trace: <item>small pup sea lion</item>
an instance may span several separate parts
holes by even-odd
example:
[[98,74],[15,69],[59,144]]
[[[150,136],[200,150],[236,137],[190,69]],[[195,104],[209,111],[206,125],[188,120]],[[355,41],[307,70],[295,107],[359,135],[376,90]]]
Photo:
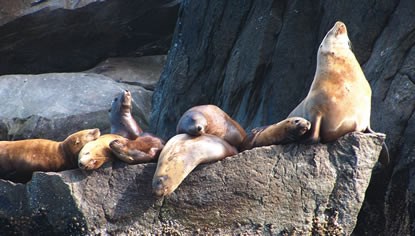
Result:
[[206,134],[194,137],[187,134],[178,134],[169,140],[161,151],[152,183],[153,188],[153,192],[156,197],[160,197],[168,195],[172,193],[192,170],[199,164],[211,162],[223,159],[229,156],[235,155],[239,152],[232,146],[222,139],[214,135]]
[[138,137],[134,140],[130,140],[126,138],[121,138],[113,140],[109,145],[112,151],[115,155],[119,159],[129,164],[136,164],[149,162],[157,159],[160,153],[164,146],[164,141],[154,136],[147,134]]
[[[369,132],[373,132],[370,127],[371,101],[371,88],[354,54],[351,49],[346,27],[344,23],[338,21],[328,32],[320,45],[317,55],[317,65],[314,79],[308,94],[304,100],[290,113],[288,117],[303,117],[311,122],[311,128],[306,141],[310,143],[315,143],[319,141],[324,143],[333,141],[346,134],[354,131]],[[389,162],[389,157],[385,143],[380,161],[384,163]]]
[[44,139],[31,139],[15,141],[0,141],[0,175],[7,179],[20,182],[26,182],[30,180],[31,176],[34,171],[60,171],[69,169],[73,169],[77,167],[77,160],[78,154],[84,145],[96,139],[101,135],[99,129],[88,129],[86,130],[82,130],[68,136],[64,141],[60,142]]
[[191,108],[184,113],[180,119],[177,126],[176,131],[177,134],[184,133],[194,136],[198,136],[202,134],[209,134],[217,136],[222,138],[230,144],[239,149],[239,148],[243,141],[246,136],[245,130],[234,120],[221,109],[214,105],[199,105]]
[[285,144],[297,141],[303,135],[310,130],[311,124],[310,122],[300,117],[291,117],[279,122],[278,123],[253,129],[248,134],[243,143],[242,148],[244,150],[251,149],[255,147],[266,146],[280,144]]
[[111,142],[117,139],[123,138],[122,136],[115,134],[104,134],[97,139],[93,141],[88,143],[83,147],[79,153],[78,158],[78,164],[79,168],[87,170],[92,170],[97,169],[107,162],[113,159],[114,156],[109,146]]
[[131,113],[132,109],[132,100],[131,91],[125,90],[115,98],[112,102],[109,112],[111,128],[111,134],[117,134],[126,138],[134,139],[141,135],[143,132],[133,117]]

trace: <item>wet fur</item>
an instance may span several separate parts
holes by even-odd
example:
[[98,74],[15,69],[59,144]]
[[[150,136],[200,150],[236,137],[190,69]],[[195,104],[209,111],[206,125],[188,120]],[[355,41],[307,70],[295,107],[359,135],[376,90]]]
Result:
[[130,91],[126,90],[120,94],[112,101],[111,108],[109,111],[110,120],[111,128],[111,134],[117,134],[126,138],[132,139],[136,138],[143,133],[142,129],[137,123],[131,114],[132,110],[132,97]]

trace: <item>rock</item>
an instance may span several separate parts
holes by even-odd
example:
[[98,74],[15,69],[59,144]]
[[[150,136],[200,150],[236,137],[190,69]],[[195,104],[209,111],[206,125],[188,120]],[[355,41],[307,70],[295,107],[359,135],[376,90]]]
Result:
[[86,70],[94,66],[104,59],[110,57],[141,56],[145,55],[164,54],[168,51],[178,12],[178,1],[168,0],[148,0],[144,1],[124,0],[79,0],[75,1],[69,0],[60,1],[52,0],[16,0],[11,2],[6,0],[0,0],[1,9],[0,20],[0,46],[0,75],[9,74],[35,74],[53,72],[74,72]]
[[7,181],[0,181],[0,221],[7,222],[7,227],[0,227],[0,233],[5,234],[12,232],[23,233],[49,233],[70,235],[143,234],[181,233],[186,234],[196,233],[207,234],[252,234],[256,232],[265,235],[278,235],[284,232],[308,233],[328,230],[350,234],[353,229],[369,183],[373,167],[376,163],[385,136],[357,133],[351,133],[331,144],[270,146],[249,150],[219,162],[203,165],[195,169],[171,196],[158,200],[151,195],[151,180],[156,167],[156,163],[133,165],[117,162],[109,163],[97,171],[87,172],[78,169],[56,173],[36,172],[31,182],[26,185],[14,184]]
[[356,235],[368,234],[379,235],[410,234],[413,230],[415,210],[409,206],[415,205],[415,182],[411,177],[415,167],[415,138],[413,134],[415,105],[415,76],[413,68],[415,61],[415,20],[412,9],[415,9],[415,2],[410,0],[396,1],[373,1],[369,4],[362,4],[358,1],[311,1],[306,3],[298,1],[254,1],[250,0],[241,5],[238,1],[184,1],[182,6],[169,55],[158,86],[153,96],[153,107],[151,119],[152,130],[158,135],[165,138],[173,136],[179,117],[191,106],[210,103],[219,106],[248,130],[255,127],[271,124],[283,120],[306,95],[310,87],[315,70],[317,49],[325,34],[338,19],[346,23],[354,51],[372,87],[372,114],[371,125],[374,130],[386,134],[392,163],[386,168],[377,169],[374,173],[356,231]]
[[101,74],[111,78],[118,82],[134,85],[140,86],[148,90],[154,90],[159,79],[166,59],[166,55],[160,55],[156,56],[148,56],[132,58],[110,58],[99,64],[95,67],[86,72]]
[[31,138],[45,138],[57,140],[62,140],[75,131],[90,128],[100,128],[101,133],[108,133],[110,129],[108,110],[114,97],[124,89],[129,89],[132,93],[134,101],[133,110],[133,116],[145,131],[148,127],[148,122],[151,105],[151,92],[140,87],[119,83],[103,75],[88,73],[52,73],[37,75],[8,75],[0,77],[0,95],[3,99],[2,114],[0,118],[0,135],[4,139],[11,140]]

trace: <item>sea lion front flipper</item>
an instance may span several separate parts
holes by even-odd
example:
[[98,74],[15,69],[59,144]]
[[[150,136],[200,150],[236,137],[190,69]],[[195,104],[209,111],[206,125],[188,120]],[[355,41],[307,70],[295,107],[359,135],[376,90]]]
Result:
[[146,153],[136,149],[129,149],[125,150],[125,146],[117,140],[113,140],[109,145],[112,151],[118,159],[131,165],[136,164],[147,162],[151,161],[154,157],[156,155],[150,155]]

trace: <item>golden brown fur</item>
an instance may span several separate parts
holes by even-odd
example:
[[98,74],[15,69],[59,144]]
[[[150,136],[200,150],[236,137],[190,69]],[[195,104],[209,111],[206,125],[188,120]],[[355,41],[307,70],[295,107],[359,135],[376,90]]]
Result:
[[76,168],[77,166],[77,157],[79,152],[85,144],[98,138],[100,134],[99,129],[89,129],[80,131],[68,136],[64,141],[60,142],[43,139],[32,139],[16,141],[0,141],[0,173],[3,178],[9,179],[21,182],[27,181],[31,178],[31,174],[35,171],[59,171]]
[[115,134],[106,134],[101,136],[97,139],[93,141],[86,144],[79,153],[78,160],[78,166],[83,169],[90,170],[96,169],[100,167],[105,163],[115,158],[109,146],[112,141],[118,139],[123,138],[122,136]]
[[[308,94],[304,100],[290,113],[288,117],[298,116],[303,117],[311,122],[312,126],[308,136],[307,142],[314,143],[320,141],[324,143],[333,141],[346,134],[354,131],[369,132],[373,132],[370,127],[371,103],[371,88],[354,54],[351,49],[346,27],[344,23],[340,22],[336,22],[332,29],[327,33],[319,48],[317,56],[317,66],[315,76]],[[381,154],[382,162],[386,164],[389,160],[389,155],[385,143]]]
[[156,160],[164,146],[164,141],[157,137],[147,134],[146,135],[138,137],[134,140],[130,140],[126,138],[120,138],[112,141],[109,145],[112,151],[115,155],[119,159],[129,164],[136,164],[148,162]]
[[237,154],[237,150],[232,146],[222,139],[216,136],[208,134],[204,134],[200,136],[193,137],[186,134],[178,134],[170,139],[166,144],[160,155],[155,173],[153,179],[153,191],[156,197],[160,197],[168,195],[172,193],[192,170],[198,165],[202,163],[206,163],[223,159],[223,158]]
[[199,105],[191,108],[184,113],[180,119],[177,126],[176,130],[177,134],[184,133],[194,136],[197,136],[203,134],[211,134],[222,138],[235,147],[239,148],[243,141],[246,135],[245,130],[234,120],[221,109],[214,105]]
[[251,149],[255,147],[272,145],[281,144],[285,144],[299,140],[310,128],[311,126],[310,122],[302,118],[298,117],[291,117],[272,125],[262,127],[253,129],[247,136],[244,141],[242,146],[242,150]]

